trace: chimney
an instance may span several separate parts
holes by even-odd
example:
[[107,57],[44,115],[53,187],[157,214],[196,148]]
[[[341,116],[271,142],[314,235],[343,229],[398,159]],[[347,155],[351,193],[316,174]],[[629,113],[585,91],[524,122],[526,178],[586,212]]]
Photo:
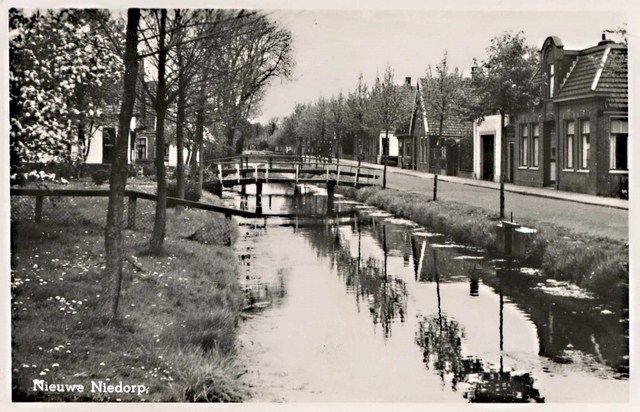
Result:
[[477,75],[479,68],[478,66],[472,66],[471,69],[471,78],[474,79]]
[[409,86],[411,85],[411,77],[405,77],[405,84]]
[[602,40],[598,43],[599,47],[600,45],[604,45],[614,43],[614,41],[606,38],[606,35],[604,31],[603,30],[602,36]]

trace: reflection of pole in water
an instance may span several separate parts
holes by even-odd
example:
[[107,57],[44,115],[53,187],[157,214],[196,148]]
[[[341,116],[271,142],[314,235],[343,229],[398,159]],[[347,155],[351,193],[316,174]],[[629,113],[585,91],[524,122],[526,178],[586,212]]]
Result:
[[477,266],[473,265],[475,266],[471,272],[470,279],[470,296],[475,297],[479,296],[479,280],[476,271]]
[[503,328],[504,318],[503,314],[504,306],[504,302],[502,289],[500,288],[499,294],[500,298],[499,326],[500,352],[500,372],[503,372],[503,355],[504,343]]
[[437,249],[435,248],[433,249],[434,267],[434,272],[436,284],[437,298],[438,311],[438,315],[440,326],[441,329],[442,327],[442,322],[441,301],[440,288],[439,275],[437,267]]
[[272,207],[272,196],[271,193],[268,197],[268,207],[270,211]]
[[384,278],[386,281],[387,277],[387,266],[388,254],[387,245],[386,228],[386,224],[383,223],[383,241],[384,261]]

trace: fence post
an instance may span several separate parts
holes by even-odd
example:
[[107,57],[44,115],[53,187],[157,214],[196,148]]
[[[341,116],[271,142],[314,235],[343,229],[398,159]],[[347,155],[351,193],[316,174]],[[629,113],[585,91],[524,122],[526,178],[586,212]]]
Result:
[[131,196],[131,194],[128,198],[128,202],[127,223],[127,229],[135,230],[136,226],[136,209],[137,197],[135,196]]
[[225,246],[231,246],[232,240],[232,235],[231,237],[232,231],[231,229],[232,225],[232,215],[230,214],[225,214],[225,223],[226,229]]
[[219,179],[221,182],[223,178],[222,173],[222,166],[220,163],[218,166],[218,171]]
[[36,195],[35,212],[35,223],[41,223],[42,219],[43,198],[43,196],[38,195],[37,197]]

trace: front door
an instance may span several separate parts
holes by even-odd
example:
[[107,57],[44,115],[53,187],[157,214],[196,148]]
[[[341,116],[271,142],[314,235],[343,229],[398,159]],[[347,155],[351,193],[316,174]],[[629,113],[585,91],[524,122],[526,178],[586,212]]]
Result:
[[481,135],[482,147],[482,152],[481,179],[484,180],[493,181],[494,165],[494,135]]
[[544,170],[543,177],[543,185],[546,186],[554,185],[557,178],[557,141],[555,120],[543,122],[543,166]]

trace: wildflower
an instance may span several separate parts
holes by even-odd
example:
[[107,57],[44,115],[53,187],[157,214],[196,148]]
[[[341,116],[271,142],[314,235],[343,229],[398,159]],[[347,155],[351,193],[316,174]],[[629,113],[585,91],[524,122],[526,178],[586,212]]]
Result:
[[105,364],[106,363],[102,362],[98,365],[103,366],[105,366]]

